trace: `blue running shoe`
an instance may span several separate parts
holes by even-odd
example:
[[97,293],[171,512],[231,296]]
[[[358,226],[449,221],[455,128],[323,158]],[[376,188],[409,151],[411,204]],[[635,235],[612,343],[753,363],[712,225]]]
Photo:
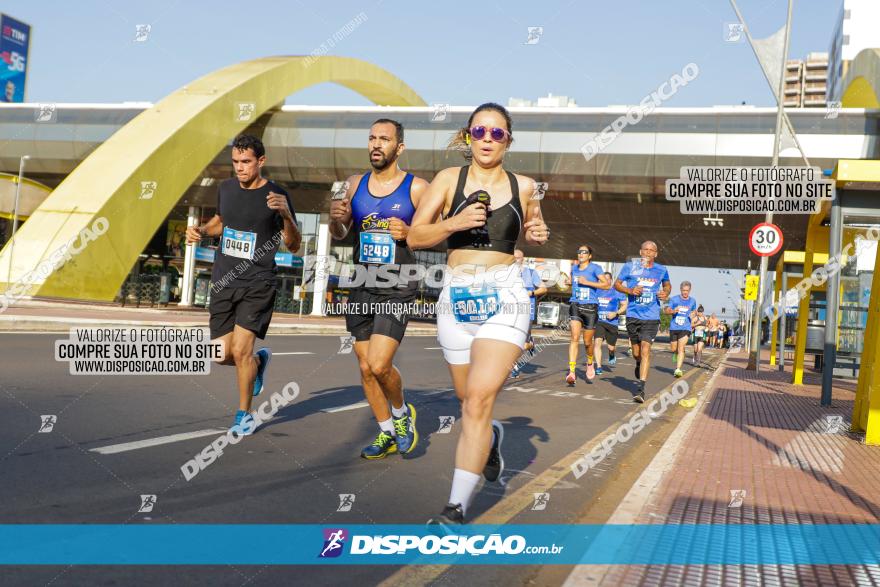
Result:
[[252,435],[255,432],[256,424],[252,415],[246,411],[242,410],[238,410],[236,414],[232,428],[237,431],[240,436]]
[[616,365],[616,356],[614,357],[609,358],[608,363],[609,366],[612,366]]
[[398,451],[398,448],[394,436],[382,430],[381,430],[372,444],[366,447],[362,450],[361,457],[370,460],[381,459]]
[[595,370],[595,374],[598,376],[603,374],[603,370],[602,368],[597,366]]
[[256,397],[263,391],[264,385],[264,376],[266,369],[272,358],[272,352],[270,348],[264,347],[259,350],[255,355],[258,362],[256,379],[254,383],[253,396]]
[[407,406],[408,412],[400,418],[393,418],[393,424],[395,431],[398,451],[402,454],[407,454],[413,450],[418,442],[419,438],[416,426],[416,418],[417,414],[413,405],[408,402]]

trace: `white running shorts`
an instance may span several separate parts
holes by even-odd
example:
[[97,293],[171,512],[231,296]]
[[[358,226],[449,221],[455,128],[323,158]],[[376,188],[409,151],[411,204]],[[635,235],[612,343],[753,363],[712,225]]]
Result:
[[450,364],[470,364],[470,348],[474,339],[483,338],[508,342],[516,345],[522,349],[528,337],[531,315],[530,300],[527,292],[522,283],[519,270],[513,265],[511,271],[494,276],[490,272],[483,275],[483,283],[496,289],[499,301],[496,313],[483,322],[471,323],[458,321],[452,309],[451,298],[451,288],[467,285],[475,285],[473,276],[469,276],[469,282],[458,277],[442,289],[438,302],[437,321],[438,341],[443,349],[445,361]]

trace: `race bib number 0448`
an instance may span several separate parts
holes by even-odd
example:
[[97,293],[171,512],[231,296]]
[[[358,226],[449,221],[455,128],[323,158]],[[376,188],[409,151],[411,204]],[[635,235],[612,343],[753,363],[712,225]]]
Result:
[[236,231],[224,226],[222,237],[222,252],[226,255],[249,260],[253,260],[254,253],[256,246],[256,234],[252,232]]

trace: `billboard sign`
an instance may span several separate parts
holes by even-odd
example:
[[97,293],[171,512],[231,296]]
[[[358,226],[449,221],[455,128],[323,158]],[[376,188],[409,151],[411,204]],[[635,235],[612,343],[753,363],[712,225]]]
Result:
[[31,31],[31,27],[4,14],[0,14],[0,102],[24,102],[25,96],[26,69]]

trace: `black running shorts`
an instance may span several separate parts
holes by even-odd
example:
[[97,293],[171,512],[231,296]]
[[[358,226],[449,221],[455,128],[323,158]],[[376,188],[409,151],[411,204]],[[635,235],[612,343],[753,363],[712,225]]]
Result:
[[212,338],[218,338],[233,331],[235,325],[245,328],[255,333],[258,338],[265,339],[273,313],[276,294],[276,286],[269,282],[257,282],[253,285],[245,287],[225,287],[216,293],[212,292],[209,307],[210,318],[209,323]]
[[605,340],[608,345],[613,346],[616,344],[618,337],[618,325],[599,321],[597,325],[594,336]]
[[595,330],[598,318],[598,304],[586,304],[582,305],[572,302],[569,309],[570,320],[577,320],[581,322],[585,330]]
[[690,337],[690,330],[670,330],[670,337],[671,341],[676,341],[682,338]]
[[642,342],[653,342],[659,329],[660,320],[644,320],[627,317],[626,322],[626,328],[631,343],[636,344]]
[[356,289],[351,291],[345,312],[346,328],[357,342],[368,341],[373,334],[383,335],[395,339],[398,343],[402,341],[409,319],[408,309],[414,298],[414,294],[403,297],[382,295],[365,291],[361,289]]

